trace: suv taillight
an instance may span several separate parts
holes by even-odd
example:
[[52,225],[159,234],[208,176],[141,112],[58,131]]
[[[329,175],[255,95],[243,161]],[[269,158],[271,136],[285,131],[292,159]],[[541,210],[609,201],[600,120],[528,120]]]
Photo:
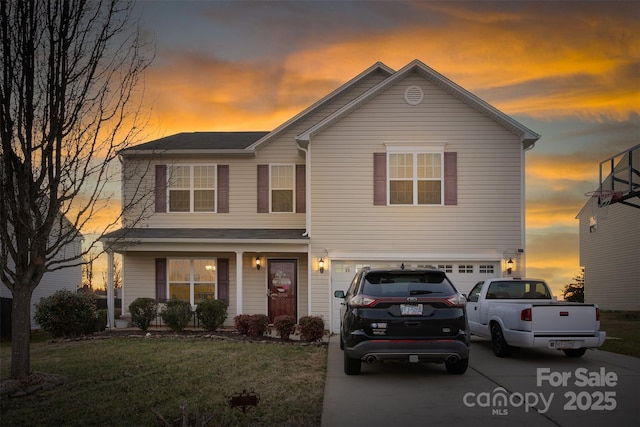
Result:
[[350,305],[356,307],[370,307],[374,306],[377,302],[377,299],[374,298],[366,295],[355,295],[350,301]]
[[467,301],[465,297],[463,295],[459,294],[455,294],[455,295],[445,299],[445,301],[448,305],[453,306],[465,306]]

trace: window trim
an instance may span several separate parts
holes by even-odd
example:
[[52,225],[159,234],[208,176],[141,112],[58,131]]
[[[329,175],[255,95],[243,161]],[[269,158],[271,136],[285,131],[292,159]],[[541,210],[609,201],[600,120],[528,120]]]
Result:
[[[386,165],[386,180],[387,206],[445,206],[445,153],[444,148],[447,143],[430,143],[425,146],[407,146],[391,145],[387,144],[387,149],[386,154],[387,158]],[[413,176],[411,180],[413,189],[412,198],[413,203],[409,204],[391,204],[391,181],[402,181],[399,179],[392,179],[390,171],[391,166],[390,155],[411,154],[412,156]],[[440,157],[440,177],[436,179],[432,178],[418,178],[418,154],[438,154]],[[440,181],[440,203],[418,203],[418,182],[427,181],[431,182]],[[409,179],[403,179],[404,182]]]
[[[210,260],[214,262],[214,281],[212,282],[215,286],[214,290],[214,294],[216,301],[218,298],[219,287],[218,270],[218,257],[166,257],[166,290],[167,300],[171,299],[170,286],[172,282],[170,276],[170,265],[172,260],[189,260],[189,302],[192,307],[196,307],[195,300],[195,288],[196,280],[195,282],[194,264],[196,260]],[[186,283],[181,281],[177,281],[174,283]],[[199,283],[212,283],[210,282],[196,282]]]
[[[167,165],[166,180],[166,213],[175,214],[207,214],[218,213],[219,180],[218,173],[218,164],[214,163],[175,163]],[[189,167],[189,211],[171,211],[171,190],[185,190],[186,188],[171,187],[171,167]],[[213,167],[214,187],[212,188],[195,188],[195,181],[194,168],[197,167]],[[209,211],[195,211],[195,190],[214,190],[213,205],[213,210]]]
[[[269,204],[269,213],[276,214],[289,214],[296,213],[296,164],[292,163],[270,163],[268,170],[269,171],[268,178],[269,190],[268,188]],[[290,189],[292,193],[292,207],[291,211],[273,211],[273,193],[274,189],[272,185],[273,175],[273,167],[286,167],[290,168],[292,175],[292,186]],[[276,188],[276,190],[287,190],[284,188]]]

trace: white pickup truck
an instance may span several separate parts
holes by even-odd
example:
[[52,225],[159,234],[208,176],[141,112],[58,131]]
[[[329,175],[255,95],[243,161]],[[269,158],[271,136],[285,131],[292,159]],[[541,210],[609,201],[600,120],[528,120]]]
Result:
[[585,353],[587,348],[599,347],[605,342],[606,332],[600,331],[599,308],[593,304],[559,302],[554,299],[545,281],[536,279],[504,278],[496,278],[478,282],[468,295],[467,311],[471,333],[482,337],[491,339],[493,351],[498,357],[507,357],[514,347],[545,348],[561,350],[569,357],[580,357]]

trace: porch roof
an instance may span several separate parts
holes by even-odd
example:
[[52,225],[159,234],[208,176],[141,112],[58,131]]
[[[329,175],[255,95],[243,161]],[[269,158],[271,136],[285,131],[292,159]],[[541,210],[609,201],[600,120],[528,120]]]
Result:
[[291,241],[296,241],[300,243],[306,243],[310,240],[308,236],[303,236],[305,229],[235,229],[195,228],[123,228],[107,234],[100,239],[106,243],[121,241],[154,241],[163,242],[167,241],[202,240],[206,240],[222,242],[253,241],[272,241],[276,240]]

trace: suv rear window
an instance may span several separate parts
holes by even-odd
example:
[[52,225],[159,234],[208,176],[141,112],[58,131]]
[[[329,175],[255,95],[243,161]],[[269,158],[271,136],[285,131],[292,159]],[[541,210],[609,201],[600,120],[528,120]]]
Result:
[[454,294],[456,290],[448,280],[444,272],[436,271],[424,272],[406,271],[392,272],[387,271],[379,272],[373,271],[366,274],[364,278],[364,285],[362,293],[374,297],[397,297],[416,296],[420,295],[425,296],[432,294],[443,296]]

